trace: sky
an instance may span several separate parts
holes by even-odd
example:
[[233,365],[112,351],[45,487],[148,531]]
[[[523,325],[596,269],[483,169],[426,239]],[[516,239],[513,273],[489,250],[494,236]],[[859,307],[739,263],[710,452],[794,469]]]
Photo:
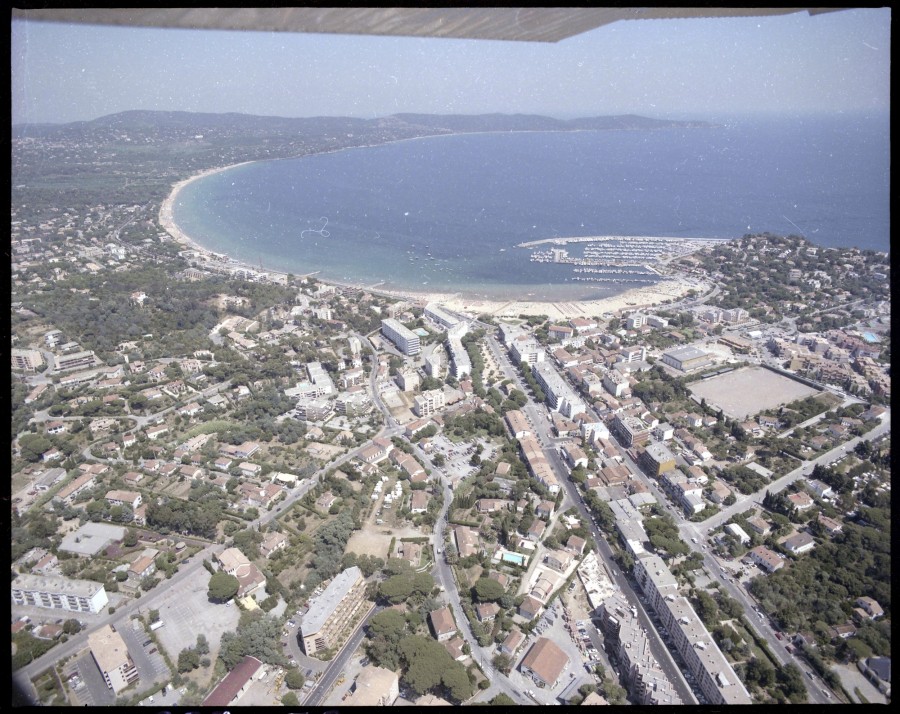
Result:
[[555,43],[534,43],[424,38],[127,28],[23,21],[11,22],[12,123],[62,123],[86,120],[135,109],[248,114],[290,117],[328,116],[377,117],[403,112],[476,114],[481,113],[532,113],[564,118],[632,113],[661,118],[711,118],[752,113],[888,112],[890,107],[890,8],[853,9],[813,16],[803,13],[770,17],[619,21]]

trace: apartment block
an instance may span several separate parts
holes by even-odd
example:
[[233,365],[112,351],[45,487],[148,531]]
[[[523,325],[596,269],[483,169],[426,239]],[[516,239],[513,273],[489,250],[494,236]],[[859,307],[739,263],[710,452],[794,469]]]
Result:
[[363,605],[365,592],[365,581],[359,568],[355,566],[345,570],[336,576],[322,593],[310,601],[308,611],[301,617],[300,628],[304,654],[311,655],[317,652],[338,647],[342,644],[339,638],[345,628]]

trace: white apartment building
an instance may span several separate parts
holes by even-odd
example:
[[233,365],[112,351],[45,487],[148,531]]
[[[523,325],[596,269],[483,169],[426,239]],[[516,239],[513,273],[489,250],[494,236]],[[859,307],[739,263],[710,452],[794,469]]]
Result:
[[568,418],[572,418],[576,415],[585,411],[585,404],[575,392],[573,388],[569,386],[558,372],[550,365],[546,363],[540,363],[534,366],[535,378],[544,391],[549,405],[553,409],[558,411]]
[[427,390],[414,398],[413,411],[417,416],[422,417],[429,416],[445,406],[445,395],[442,389]]
[[70,579],[63,577],[19,574],[11,585],[11,600],[18,605],[26,605],[77,612],[99,613],[108,603],[108,597],[103,584],[92,581]]
[[108,688],[117,693],[127,687],[138,679],[138,673],[130,656],[126,645],[120,634],[114,631],[110,625],[105,625],[99,630],[89,635],[88,640],[89,647],[97,665],[104,677]]
[[397,320],[392,318],[382,319],[382,326],[381,330],[382,334],[395,344],[402,353],[408,356],[413,356],[417,354],[421,351],[419,336],[414,333]]

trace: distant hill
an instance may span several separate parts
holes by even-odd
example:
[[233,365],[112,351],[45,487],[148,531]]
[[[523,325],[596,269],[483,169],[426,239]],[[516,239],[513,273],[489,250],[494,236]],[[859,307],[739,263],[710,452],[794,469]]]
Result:
[[441,115],[404,113],[376,119],[332,117],[293,118],[227,113],[223,114],[135,110],[123,112],[88,121],[63,124],[29,124],[13,126],[13,138],[55,136],[82,137],[113,132],[159,133],[163,134],[212,131],[217,133],[279,136],[292,135],[308,136],[356,133],[365,134],[389,128],[417,133],[453,133],[531,131],[614,130],[645,130],[674,127],[696,128],[710,125],[703,122],[689,122],[662,120],[634,115],[603,116],[564,120],[538,115],[515,114]]
[[622,115],[593,117],[564,120],[538,115],[512,114],[454,115],[398,114],[393,117],[408,124],[436,129],[443,129],[456,132],[548,131],[599,130],[633,130],[678,127],[690,127],[711,126],[703,122],[689,122],[662,120],[634,115]]
[[344,149],[380,145],[405,139],[478,132],[564,131],[595,130],[652,130],[671,127],[689,128],[711,126],[702,122],[675,122],[630,115],[563,120],[544,116],[519,114],[451,115],[399,114],[373,119],[341,117],[292,118],[228,113],[223,114],[135,110],[123,112],[88,121],[59,124],[25,124],[12,127],[12,202],[51,212],[61,204],[71,207],[111,203],[137,204],[152,200],[162,201],[175,182],[209,169],[252,161],[295,158]]

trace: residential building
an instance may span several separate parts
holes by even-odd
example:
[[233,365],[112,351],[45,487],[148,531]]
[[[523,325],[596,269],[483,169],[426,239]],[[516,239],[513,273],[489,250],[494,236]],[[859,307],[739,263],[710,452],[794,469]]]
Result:
[[287,547],[288,541],[287,537],[284,533],[274,532],[268,534],[260,546],[260,550],[264,557],[268,558],[276,552],[280,550],[284,550]]
[[382,325],[381,330],[382,334],[395,344],[402,353],[408,356],[413,356],[419,353],[421,349],[419,336],[414,333],[398,321],[392,318],[382,319]]
[[639,462],[642,468],[650,475],[657,478],[662,474],[675,468],[675,457],[663,442],[655,442],[657,443],[648,444],[639,458]]
[[751,540],[749,535],[745,532],[741,526],[735,523],[730,523],[725,526],[725,531],[739,539],[740,543],[744,545],[748,544]]
[[391,706],[399,696],[399,678],[396,672],[377,666],[371,666],[363,669],[357,678],[345,703],[348,706]]
[[523,659],[519,668],[524,675],[532,677],[540,687],[551,687],[555,686],[563,672],[568,668],[569,658],[554,642],[547,638],[539,637]]
[[138,673],[129,653],[126,645],[120,634],[113,630],[111,626],[107,624],[88,636],[88,644],[92,655],[106,683],[107,687],[117,693],[138,680]]
[[263,667],[263,663],[254,657],[246,655],[235,667],[203,701],[203,707],[226,707],[235,704],[238,700],[247,690],[252,683],[254,676]]
[[784,562],[777,554],[766,547],[761,545],[754,548],[749,551],[748,555],[751,560],[765,570],[770,573],[777,571],[784,565]]
[[321,594],[311,600],[307,611],[300,619],[301,637],[304,653],[310,655],[320,651],[339,647],[342,643],[339,638],[346,626],[363,605],[365,593],[365,581],[359,568],[355,566],[343,571],[334,578]]
[[876,619],[884,615],[884,610],[877,601],[870,597],[865,596],[863,597],[859,597],[856,601],[856,605],[864,611],[872,619]]
[[108,604],[108,598],[103,584],[94,581],[70,579],[64,577],[20,574],[11,582],[11,592],[12,602],[18,605],[24,605],[75,612],[98,613]]
[[521,631],[514,629],[513,628],[500,646],[501,652],[511,657],[513,657],[524,642],[525,638]]
[[40,351],[27,349],[11,349],[11,368],[14,369],[33,371],[44,364],[44,360]]
[[112,490],[107,493],[105,499],[112,505],[127,505],[133,510],[140,506],[142,499],[140,492],[117,490]]
[[436,639],[441,642],[451,639],[456,633],[457,629],[452,612],[448,606],[429,612],[429,618],[432,630]]
[[413,411],[416,416],[423,417],[430,416],[445,406],[445,395],[442,389],[427,390],[414,398]]
[[518,439],[531,435],[531,428],[523,411],[517,410],[510,410],[504,415],[513,438]]
[[587,410],[585,404],[573,389],[549,363],[542,362],[534,365],[533,372],[536,380],[543,390],[545,394],[547,402],[551,409],[558,411],[570,418]]
[[610,430],[622,443],[625,448],[630,448],[635,445],[639,445],[646,444],[649,440],[651,431],[654,426],[647,423],[638,417],[621,414],[616,414],[611,426]]

